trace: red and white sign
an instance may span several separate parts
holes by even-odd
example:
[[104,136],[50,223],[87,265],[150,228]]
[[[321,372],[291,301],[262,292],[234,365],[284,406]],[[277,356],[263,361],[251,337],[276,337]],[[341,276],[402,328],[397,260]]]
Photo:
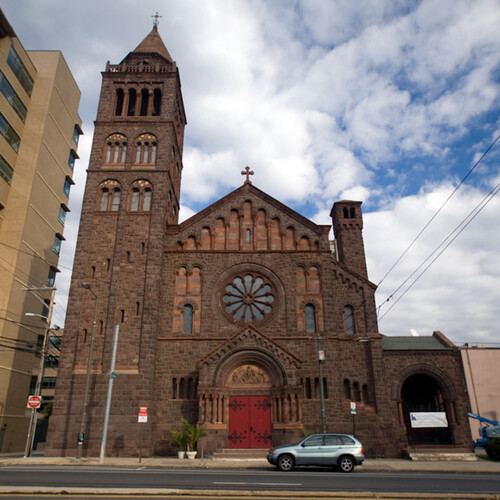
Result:
[[148,419],[147,411],[147,407],[140,407],[138,417],[138,422],[141,423],[147,423],[147,417]]
[[28,397],[27,408],[36,409],[40,408],[42,401],[42,397],[33,395]]

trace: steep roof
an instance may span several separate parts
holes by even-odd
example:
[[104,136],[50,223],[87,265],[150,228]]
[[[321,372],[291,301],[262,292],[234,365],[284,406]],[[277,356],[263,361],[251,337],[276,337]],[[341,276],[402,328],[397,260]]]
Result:
[[174,62],[169,53],[161,37],[158,32],[156,24],[151,31],[144,39],[131,53],[155,53],[159,55],[171,63]]

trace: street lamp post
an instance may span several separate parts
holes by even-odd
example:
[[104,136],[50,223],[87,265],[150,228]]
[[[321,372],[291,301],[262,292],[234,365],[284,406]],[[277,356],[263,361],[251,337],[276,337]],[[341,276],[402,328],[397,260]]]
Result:
[[91,333],[91,336],[88,354],[87,367],[84,394],[84,399],[83,403],[80,427],[77,444],[76,460],[81,460],[83,452],[85,427],[87,422],[89,397],[91,377],[93,347],[97,317],[98,296],[96,294],[92,289],[89,283],[82,283],[82,287],[90,291],[95,296],[95,302],[94,315]]

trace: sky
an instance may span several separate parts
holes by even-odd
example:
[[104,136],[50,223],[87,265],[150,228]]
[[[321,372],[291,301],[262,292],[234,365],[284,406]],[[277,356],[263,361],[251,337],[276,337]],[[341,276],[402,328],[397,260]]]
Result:
[[87,0],[81,3],[64,0],[1,0],[0,5],[26,50],[61,50],[82,93],[79,111],[84,133],[80,141],[70,201],[59,268],[54,323],[63,324],[82,199],[101,82],[107,60],[116,65],[146,37],[153,27],[153,14],[159,13],[159,33],[180,70],[187,123],[184,148],[181,216],[184,220],[243,184],[241,170],[248,164],[254,172],[254,185],[318,224],[332,224],[329,215],[333,202],[346,199],[363,201],[365,248],[369,278],[378,288],[376,296],[380,332],[387,335],[430,335],[437,329],[458,345],[468,343],[500,347],[500,196],[495,196],[500,182],[500,125],[500,0],[301,0]]

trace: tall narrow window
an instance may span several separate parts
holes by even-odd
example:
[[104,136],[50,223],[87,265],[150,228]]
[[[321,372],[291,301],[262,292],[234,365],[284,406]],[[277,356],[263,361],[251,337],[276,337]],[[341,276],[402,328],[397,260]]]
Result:
[[315,306],[312,304],[307,304],[305,308],[305,314],[306,332],[308,333],[312,333],[316,332],[316,315]]
[[352,389],[353,389],[352,392],[353,399],[354,401],[359,402],[360,400],[360,392],[359,383],[357,382],[353,382]]
[[10,50],[8,55],[7,62],[9,66],[13,72],[28,95],[31,96],[32,91],[34,83],[33,79],[17,53],[13,47],[11,46]]
[[149,97],[149,93],[148,89],[142,89],[141,92],[141,101],[140,116],[147,116],[148,111]]
[[74,183],[70,177],[66,176],[63,188],[63,191],[67,198],[68,197],[69,197],[71,185]]
[[160,116],[161,112],[161,104],[162,94],[160,89],[156,88],[154,91],[153,112],[152,111],[153,116]]
[[57,269],[51,266],[49,269],[49,274],[47,280],[47,286],[49,287],[53,287],[55,282],[56,275]]
[[58,219],[59,222],[64,225],[65,223],[66,217],[66,213],[70,210],[63,204],[61,204],[60,207]]
[[112,203],[111,207],[111,211],[119,211],[121,193],[119,189],[115,189],[113,193]]
[[353,334],[355,331],[354,313],[354,309],[352,306],[348,305],[344,307],[344,320],[345,332],[349,334]]
[[13,174],[14,172],[12,168],[4,158],[1,154],[0,156],[0,177],[1,177],[10,185],[12,180]]
[[4,114],[0,113],[0,133],[5,139],[16,153],[18,152],[20,144],[20,138],[19,136],[12,127],[3,115]]
[[122,115],[124,100],[124,92],[122,88],[116,90],[116,101],[115,114],[116,116],[120,116]]
[[193,306],[189,304],[184,305],[183,314],[183,332],[184,334],[188,334],[192,333],[193,321]]
[[344,398],[351,400],[351,385],[349,379],[344,379],[343,383],[344,393]]
[[62,238],[59,234],[56,234],[54,238],[53,247],[53,252],[57,255],[61,254],[60,253]]
[[72,171],[74,170],[75,162],[75,161],[78,157],[78,156],[74,150],[71,150],[69,154],[68,161],[68,165]]
[[130,210],[133,211],[137,211],[139,210],[140,192],[138,188],[134,188],[132,191],[131,201]]
[[100,211],[107,211],[108,209],[109,195],[109,190],[106,188],[104,188],[101,193],[100,206]]
[[150,211],[151,209],[151,205],[152,193],[151,189],[147,188],[144,190],[143,205],[143,211]]
[[133,116],[135,115],[135,111],[137,96],[136,90],[134,89],[130,89],[129,92],[129,99],[127,113],[128,116]]

